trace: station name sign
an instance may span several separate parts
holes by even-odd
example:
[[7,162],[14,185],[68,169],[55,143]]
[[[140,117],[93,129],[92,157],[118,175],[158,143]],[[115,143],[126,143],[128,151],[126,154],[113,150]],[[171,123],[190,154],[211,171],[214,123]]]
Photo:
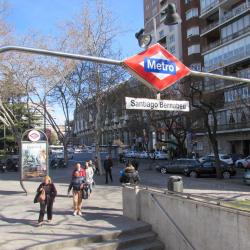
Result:
[[126,109],[148,110],[152,110],[171,111],[181,111],[186,112],[190,111],[189,105],[189,101],[169,100],[148,99],[144,98],[139,98],[125,97],[126,107]]

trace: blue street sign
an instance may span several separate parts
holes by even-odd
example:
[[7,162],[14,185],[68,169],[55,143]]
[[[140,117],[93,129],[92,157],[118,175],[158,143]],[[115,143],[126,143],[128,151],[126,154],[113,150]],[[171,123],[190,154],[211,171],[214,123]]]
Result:
[[144,70],[147,72],[163,73],[164,74],[176,75],[176,63],[171,61],[162,59],[145,57],[144,60]]

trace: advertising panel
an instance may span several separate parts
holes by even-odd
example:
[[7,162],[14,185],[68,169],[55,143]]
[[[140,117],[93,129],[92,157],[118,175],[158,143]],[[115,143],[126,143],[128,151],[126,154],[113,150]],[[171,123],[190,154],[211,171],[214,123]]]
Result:
[[38,142],[22,142],[22,155],[21,170],[22,180],[46,176],[48,174],[47,147],[47,142],[45,141],[42,141]]

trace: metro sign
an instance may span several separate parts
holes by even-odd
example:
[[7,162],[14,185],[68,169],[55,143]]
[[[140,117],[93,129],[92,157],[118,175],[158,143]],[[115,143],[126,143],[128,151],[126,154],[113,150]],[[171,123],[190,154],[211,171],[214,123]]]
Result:
[[128,70],[138,79],[147,85],[147,86],[152,87],[159,91],[161,91],[169,87],[179,80],[186,76],[190,73],[190,69],[188,68],[170,53],[163,47],[157,43],[146,50],[123,61]]

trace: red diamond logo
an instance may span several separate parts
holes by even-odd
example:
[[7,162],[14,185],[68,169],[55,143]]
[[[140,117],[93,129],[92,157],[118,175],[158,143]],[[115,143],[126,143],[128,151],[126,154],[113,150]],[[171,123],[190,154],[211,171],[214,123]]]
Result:
[[128,70],[139,80],[146,84],[147,86],[152,87],[159,91],[161,91],[169,87],[179,80],[186,76],[190,73],[190,69],[188,68],[181,62],[170,53],[163,47],[157,43],[146,50],[123,61]]

